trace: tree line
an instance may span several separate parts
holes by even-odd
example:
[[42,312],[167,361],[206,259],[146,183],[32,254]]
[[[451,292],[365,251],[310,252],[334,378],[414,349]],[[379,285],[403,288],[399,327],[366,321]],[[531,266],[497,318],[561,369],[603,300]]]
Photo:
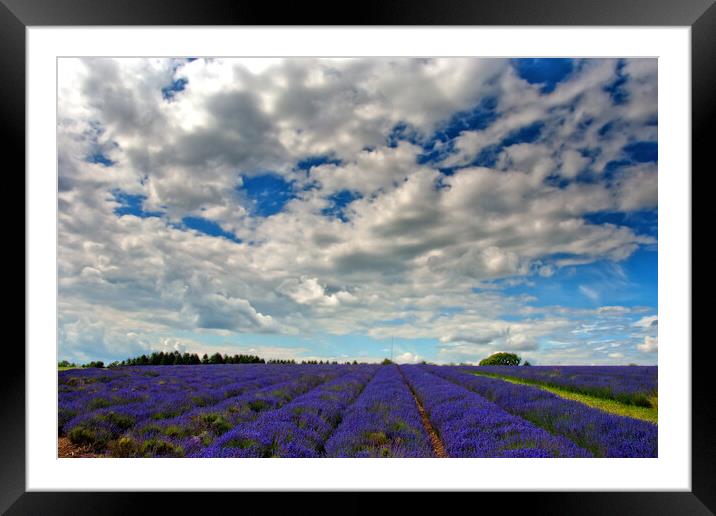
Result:
[[[296,359],[265,359],[255,355],[236,354],[232,355],[216,353],[211,355],[205,354],[201,357],[196,353],[165,352],[161,351],[130,358],[120,361],[114,361],[106,366],[110,368],[126,366],[188,365],[221,364],[297,364]],[[62,368],[74,367],[93,368],[104,368],[105,364],[101,361],[93,361],[79,366],[64,360],[57,364]],[[338,361],[320,360],[302,360],[300,364],[338,364]],[[353,364],[359,364],[354,359]],[[347,361],[346,365],[352,363]]]
[[211,355],[205,354],[200,358],[197,353],[180,353],[177,351],[166,353],[162,351],[158,352],[154,352],[148,355],[144,354],[140,356],[126,359],[119,362],[111,362],[108,367],[130,366],[157,365],[192,365],[215,364],[235,364],[258,363],[267,363],[263,358],[253,355],[236,354],[232,356],[225,354],[215,353]]

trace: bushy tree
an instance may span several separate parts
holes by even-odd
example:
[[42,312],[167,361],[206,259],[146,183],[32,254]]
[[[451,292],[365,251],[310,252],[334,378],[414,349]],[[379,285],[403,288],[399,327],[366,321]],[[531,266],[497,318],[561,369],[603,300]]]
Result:
[[390,359],[386,358],[381,362],[381,365],[389,365],[393,363]]
[[479,364],[480,366],[493,365],[499,365],[516,366],[520,364],[521,358],[517,355],[513,353],[498,352],[480,361]]
[[224,363],[224,359],[222,355],[221,354],[217,352],[212,355],[209,359],[209,363],[212,364],[222,364]]

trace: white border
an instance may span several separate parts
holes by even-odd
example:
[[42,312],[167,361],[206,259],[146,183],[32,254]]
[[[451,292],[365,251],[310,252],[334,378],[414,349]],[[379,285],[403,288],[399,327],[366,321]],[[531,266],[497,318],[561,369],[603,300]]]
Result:
[[[28,281],[26,361],[27,417],[27,490],[269,490],[273,489],[470,490],[691,490],[691,465],[690,198],[690,28],[506,28],[498,27],[422,28],[150,28],[59,28],[29,27],[27,34],[27,175]],[[258,459],[57,459],[56,420],[56,236],[55,69],[57,56],[382,56],[522,56],[659,57],[659,364],[660,418],[658,459],[285,459],[274,461]]]

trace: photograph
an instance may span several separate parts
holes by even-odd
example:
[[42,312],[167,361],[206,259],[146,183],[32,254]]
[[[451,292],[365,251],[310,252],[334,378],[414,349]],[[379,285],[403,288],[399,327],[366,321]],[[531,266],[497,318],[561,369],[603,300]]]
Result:
[[76,57],[56,58],[57,242],[57,458],[658,458],[659,255],[658,190],[658,59],[654,57],[208,57]]

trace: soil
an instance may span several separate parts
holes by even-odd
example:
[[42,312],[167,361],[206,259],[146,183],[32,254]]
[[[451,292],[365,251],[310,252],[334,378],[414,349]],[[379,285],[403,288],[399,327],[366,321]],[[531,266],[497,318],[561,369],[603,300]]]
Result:
[[420,401],[412,387],[407,380],[402,370],[400,370],[402,376],[412,394],[419,412],[422,422],[431,442],[435,455],[439,458],[448,458],[444,444],[437,433],[435,429],[432,425],[421,401]]
[[74,444],[66,437],[58,437],[58,458],[91,458],[100,457],[102,456],[93,452],[91,448]]

